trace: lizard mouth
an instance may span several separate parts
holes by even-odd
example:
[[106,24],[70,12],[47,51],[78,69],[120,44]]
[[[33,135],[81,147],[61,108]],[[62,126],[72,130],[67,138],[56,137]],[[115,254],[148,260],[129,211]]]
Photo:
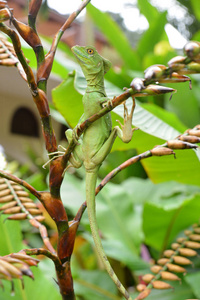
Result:
[[81,51],[78,49],[74,47],[71,48],[72,52],[77,59],[78,60],[82,63],[85,64],[89,61],[88,57]]

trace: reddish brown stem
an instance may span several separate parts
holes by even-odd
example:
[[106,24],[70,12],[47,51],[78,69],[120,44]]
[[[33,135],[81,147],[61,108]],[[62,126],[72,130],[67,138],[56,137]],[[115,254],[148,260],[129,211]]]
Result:
[[63,300],[76,300],[73,287],[73,282],[70,265],[70,261],[68,261],[60,268],[56,268],[56,271],[58,283],[60,289],[60,293],[62,297]]

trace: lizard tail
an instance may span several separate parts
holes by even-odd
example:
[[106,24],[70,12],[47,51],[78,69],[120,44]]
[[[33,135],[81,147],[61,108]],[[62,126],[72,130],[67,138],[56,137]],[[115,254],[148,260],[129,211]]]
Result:
[[128,300],[132,300],[132,299],[120,281],[112,268],[104,251],[98,231],[98,227],[96,218],[95,201],[95,190],[96,186],[97,174],[96,174],[92,172],[86,172],[86,194],[87,208],[90,225],[91,230],[95,245],[98,253],[101,259],[103,264],[109,275],[117,287],[124,297]]

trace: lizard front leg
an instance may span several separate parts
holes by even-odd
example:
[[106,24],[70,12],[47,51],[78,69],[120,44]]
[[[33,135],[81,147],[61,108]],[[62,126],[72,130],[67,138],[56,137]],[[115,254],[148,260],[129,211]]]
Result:
[[133,96],[132,98],[133,102],[130,114],[128,113],[128,109],[125,102],[123,103],[124,107],[124,125],[121,124],[119,120],[116,121],[120,124],[121,128],[118,126],[115,127],[117,134],[117,135],[124,143],[128,143],[131,141],[132,137],[134,131],[138,129],[139,128],[132,128],[132,120],[135,107],[135,100]]

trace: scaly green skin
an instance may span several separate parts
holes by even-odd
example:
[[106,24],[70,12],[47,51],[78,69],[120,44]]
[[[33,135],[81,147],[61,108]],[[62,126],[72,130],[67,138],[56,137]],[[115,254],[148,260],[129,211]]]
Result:
[[[79,139],[79,145],[76,146],[70,159],[70,163],[75,167],[78,168],[83,164],[86,171],[86,195],[87,207],[90,225],[95,245],[99,255],[109,275],[126,299],[131,300],[131,298],[126,290],[114,272],[107,258],[102,246],[98,231],[95,209],[95,192],[98,169],[109,153],[116,137],[119,136],[124,142],[128,142],[131,140],[133,131],[131,124],[133,111],[128,115],[126,107],[125,108],[126,112],[125,116],[124,125],[121,130],[117,125],[112,131],[112,126],[111,117],[109,113],[92,123],[84,133],[83,138]],[[104,87],[104,74],[111,68],[111,63],[100,56],[94,47],[88,47],[74,46],[72,49],[73,54],[75,55],[82,69],[87,81],[87,86],[85,94],[83,98],[84,113],[79,122],[82,122],[91,116],[99,112],[102,108],[102,104],[109,100],[106,95]],[[66,136],[69,142],[75,135],[75,131],[67,130],[66,132]]]

